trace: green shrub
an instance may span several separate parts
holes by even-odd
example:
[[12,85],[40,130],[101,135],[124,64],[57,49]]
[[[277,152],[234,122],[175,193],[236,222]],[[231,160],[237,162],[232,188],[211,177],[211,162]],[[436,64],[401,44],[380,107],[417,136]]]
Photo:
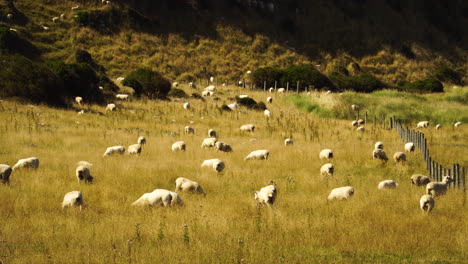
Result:
[[262,102],[258,103],[253,99],[248,97],[246,98],[242,98],[236,97],[236,101],[239,105],[244,106],[250,109],[259,110],[264,110],[266,109],[266,105]]
[[457,92],[449,95],[446,95],[445,98],[448,101],[453,102],[457,102],[466,105],[468,105],[468,90],[461,90]]
[[89,12],[85,11],[78,11],[75,15],[75,21],[81,26],[86,26],[90,25],[91,21],[91,16]]
[[187,94],[182,90],[177,88],[173,88],[169,91],[168,96],[172,97],[181,98],[186,98],[187,96]]
[[403,89],[410,92],[431,93],[443,92],[443,84],[439,81],[435,79],[431,78],[428,78],[428,79],[416,81],[411,83],[406,83],[403,87]]
[[166,97],[171,88],[171,83],[160,74],[149,69],[144,68],[140,68],[129,74],[121,84],[131,87],[135,90],[135,95],[138,97],[144,95],[151,99],[157,98],[161,99]]
[[275,81],[280,81],[280,80],[282,76],[282,70],[278,68],[270,67],[265,67],[263,68],[259,68],[255,70],[251,73],[251,77],[253,82],[255,86],[263,89],[264,84],[265,80],[266,82],[267,87],[271,87],[274,86]]
[[446,66],[441,66],[436,69],[434,75],[435,78],[440,81],[458,85],[462,85],[462,79],[459,73],[452,69]]
[[330,78],[338,88],[340,91],[350,90],[358,92],[364,92],[368,93],[384,88],[385,86],[383,83],[370,74],[366,73],[354,76],[346,76],[335,72],[330,75]]
[[288,82],[292,84],[299,82],[301,87],[310,86],[321,89],[328,89],[335,90],[335,87],[328,77],[327,77],[321,73],[311,65],[292,65],[283,70],[281,81],[283,83]]

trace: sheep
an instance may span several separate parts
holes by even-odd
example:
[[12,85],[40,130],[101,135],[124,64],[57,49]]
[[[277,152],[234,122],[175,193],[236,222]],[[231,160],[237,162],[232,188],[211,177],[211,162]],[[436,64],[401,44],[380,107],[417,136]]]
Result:
[[462,124],[462,122],[456,122],[454,125],[455,128],[460,127]]
[[44,31],[48,31],[50,28],[50,27],[42,25],[41,25]]
[[205,138],[202,143],[201,146],[201,148],[206,148],[215,147],[215,143],[217,142],[217,138],[211,137],[209,138]]
[[404,145],[405,152],[414,152],[415,148],[415,146],[413,142],[409,142]]
[[84,166],[90,168],[94,166],[92,163],[85,161],[80,161],[76,163],[78,164],[76,165],[80,166]]
[[238,96],[240,98],[247,98],[250,96],[243,94]]
[[103,155],[103,157],[106,157],[117,154],[124,154],[125,152],[125,147],[123,146],[114,146],[112,147],[108,147]]
[[277,91],[277,93],[284,93],[285,92],[285,88],[278,88]]
[[202,169],[204,167],[210,167],[214,169],[215,171],[219,173],[223,171],[225,167],[225,165],[223,161],[219,159],[208,159],[210,160],[205,160],[201,165]]
[[79,165],[76,169],[76,176],[78,180],[78,182],[84,181],[86,183],[92,183],[92,182],[94,178],[95,177],[91,176],[90,170],[88,167],[81,165]]
[[62,204],[62,207],[63,209],[69,207],[78,206],[80,209],[81,212],[82,208],[84,202],[82,193],[79,191],[72,191],[65,194]]
[[104,89],[104,87],[102,86],[97,87],[99,88],[99,90],[103,91]]
[[60,19],[63,20],[65,19],[65,14],[62,13],[60,16]]
[[255,128],[256,127],[252,124],[245,124],[247,125],[243,125],[240,127],[240,131],[243,132],[254,132]]
[[270,87],[269,90],[270,93],[273,93],[274,89],[273,87]]
[[58,17],[53,17],[52,20],[53,23],[57,23],[58,22],[60,18]]
[[106,111],[115,111],[116,109],[116,105],[112,103],[110,105],[109,103],[106,107]]
[[277,195],[277,190],[275,185],[273,184],[267,186],[260,189],[260,191],[256,191],[254,194],[254,198],[257,202],[257,206],[265,204],[269,206],[272,206],[276,199]]
[[10,28],[9,30],[14,32],[18,32],[18,30],[14,28]]
[[320,174],[324,177],[329,177],[333,176],[334,172],[334,165],[331,163],[327,163],[323,165],[322,166],[320,170]]
[[115,97],[120,100],[128,101],[129,97],[129,95],[127,94],[117,94]]
[[358,119],[357,121],[358,125],[362,125],[366,123],[365,122],[363,119]]
[[140,136],[137,140],[137,143],[141,145],[143,145],[147,143],[146,138],[144,136]]
[[448,176],[444,176],[442,182],[431,182],[426,185],[426,194],[430,194],[433,196],[437,196],[444,195],[446,192],[448,188],[449,183],[453,182],[454,180],[452,177]]
[[378,185],[378,189],[380,190],[387,189],[393,189],[397,187],[398,187],[398,183],[394,182],[396,181],[390,180],[383,180],[385,181],[381,181]]
[[208,136],[211,137],[217,137],[217,132],[213,129],[209,129],[208,132]]
[[84,110],[81,110],[77,112],[78,115],[82,115],[86,113],[85,112]]
[[250,74],[251,74],[251,71],[249,70],[245,73]]
[[352,111],[356,112],[360,110],[360,106],[354,104],[352,105],[351,106]]
[[345,186],[347,187],[342,187],[336,188],[332,190],[328,197],[328,200],[336,200],[334,199],[341,200],[345,200],[351,198],[354,194],[354,188],[350,186]]
[[214,77],[212,77],[214,76],[210,77],[210,82],[214,82]]
[[128,154],[131,155],[140,155],[142,150],[142,145],[137,143],[137,144],[130,145],[128,148]]
[[173,153],[174,152],[179,151],[185,151],[186,149],[186,145],[184,141],[178,141],[174,143],[173,143],[171,148],[172,148]]
[[359,132],[364,132],[365,131],[365,127],[364,126],[360,126],[355,130]]
[[232,103],[227,105],[229,109],[232,109],[230,110],[234,111],[238,108],[238,104],[236,103]]
[[179,86],[179,82],[173,82],[172,85],[173,88],[177,88]]
[[253,151],[248,155],[244,158],[244,161],[251,160],[267,160],[269,156],[269,151],[267,150],[257,150]]
[[83,98],[78,96],[76,97],[75,98],[75,102],[79,105],[81,105],[83,100]]
[[11,174],[12,170],[12,168],[8,165],[4,164],[0,164],[0,181],[4,184],[9,184],[9,178]]
[[374,149],[373,152],[373,159],[378,159],[384,161],[388,161],[388,158],[384,150],[382,149]]
[[433,197],[431,195],[425,194],[421,196],[420,203],[420,207],[423,212],[428,214],[431,212],[435,205],[435,201]]
[[267,97],[266,101],[268,101],[266,102],[271,104],[273,100],[272,101],[272,97]]
[[442,128],[441,124],[437,124],[435,127],[436,130],[440,130]]
[[405,162],[406,160],[406,154],[403,152],[395,152],[393,156],[394,161],[398,163],[399,162]]
[[188,84],[190,88],[196,88],[196,84],[193,82],[189,82],[189,84]]
[[332,159],[334,156],[333,151],[330,149],[323,149],[319,154],[319,158],[322,159]]
[[199,183],[198,183],[182,177],[178,177],[175,182],[176,186],[175,192],[180,191],[197,194],[207,195],[203,189]]
[[8,15],[7,13],[7,19],[11,20],[12,18],[13,20],[13,14],[9,13]]
[[228,152],[232,152],[233,150],[232,148],[229,144],[218,141],[218,142],[215,143],[215,148],[219,151]]
[[187,102],[183,104],[183,108],[187,110],[191,108],[190,104],[191,103]]
[[287,146],[292,146],[294,144],[293,139],[289,138],[288,138],[284,140],[284,145]]
[[264,110],[264,114],[267,118],[271,118],[271,112],[267,109]]
[[185,133],[188,134],[194,134],[194,130],[195,131],[193,127],[189,126],[186,126],[185,129]]
[[384,144],[383,143],[379,141],[380,142],[376,142],[374,146],[374,149],[382,149],[383,151],[384,147]]
[[412,185],[421,186],[427,186],[428,183],[430,183],[430,181],[429,177],[419,174],[413,174],[411,177],[411,183]]
[[427,128],[429,125],[429,121],[422,121],[418,122],[416,129],[417,128]]
[[119,77],[118,76],[117,81],[122,82],[126,79],[123,77]]
[[211,86],[207,86],[205,89],[205,91],[209,91],[214,92],[216,91],[216,87],[213,85],[209,85]]
[[212,96],[214,95],[214,92],[212,91],[206,91],[206,90],[202,92],[202,95],[203,97]]
[[12,168],[13,172],[14,171],[18,169],[29,168],[37,169],[39,166],[39,159],[36,157],[29,157],[31,158],[20,159]]
[[75,6],[74,6],[70,9],[73,11],[75,11],[79,9],[79,5]]
[[244,84],[244,82],[242,81],[238,81],[238,86],[242,87]]
[[353,127],[358,126],[358,121],[354,120],[354,122],[353,120],[351,124]]
[[155,189],[153,192],[144,194],[137,200],[131,206],[141,206],[139,207],[148,206],[155,206],[157,205],[165,207],[171,207],[179,205],[179,206],[183,206],[184,204],[182,200],[178,194],[164,189]]

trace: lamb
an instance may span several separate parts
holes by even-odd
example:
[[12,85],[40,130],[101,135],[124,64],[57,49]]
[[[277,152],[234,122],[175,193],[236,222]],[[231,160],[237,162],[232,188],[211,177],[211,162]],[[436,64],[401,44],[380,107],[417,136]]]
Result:
[[188,134],[194,134],[194,130],[195,131],[193,127],[189,126],[186,126],[185,129],[185,133]]
[[227,152],[231,152],[233,151],[231,146],[229,144],[218,141],[218,142],[215,143],[215,148],[219,151]]
[[211,137],[217,137],[217,132],[213,129],[209,129],[208,132],[208,136]]
[[177,205],[181,206],[184,204],[182,200],[178,194],[164,189],[155,189],[153,192],[144,194],[136,201],[131,206],[141,206],[139,207],[148,206],[155,206],[172,207]]
[[353,120],[351,124],[353,127],[358,126],[358,121],[354,120],[354,122]]
[[336,200],[334,199],[341,200],[345,200],[351,198],[354,194],[354,188],[350,186],[345,186],[347,187],[342,187],[336,188],[332,190],[328,197],[328,200]]
[[405,162],[406,160],[406,154],[403,152],[395,152],[393,156],[394,161],[398,163],[399,162]]
[[13,172],[14,171],[18,169],[29,168],[37,169],[39,166],[39,159],[36,157],[29,157],[31,158],[20,159],[12,168]]
[[376,142],[374,146],[374,149],[382,149],[383,151],[384,147],[384,144],[381,142]]
[[455,128],[460,127],[462,124],[462,122],[456,122],[454,125]]
[[288,138],[284,140],[285,147],[286,146],[292,146],[294,143],[292,139],[290,138]]
[[249,160],[267,160],[269,156],[269,151],[267,150],[257,150],[253,151],[248,155],[244,158],[244,161]]
[[442,128],[441,124],[437,124],[435,127],[436,130],[440,130]]
[[413,142],[409,142],[404,145],[405,152],[414,152],[415,148],[415,146]]
[[143,145],[147,143],[146,138],[144,136],[140,136],[137,141],[138,144]]
[[359,126],[356,130],[356,131],[361,132],[365,131],[365,127],[363,126]]
[[426,194],[422,196],[420,200],[420,207],[423,212],[428,214],[431,212],[435,205],[435,201],[433,197],[430,195]]
[[106,111],[115,111],[116,109],[116,105],[112,103],[110,105],[109,103],[106,107]]
[[285,92],[285,88],[279,88],[277,91],[277,93],[284,93]]
[[92,163],[85,161],[80,161],[76,163],[78,164],[76,165],[80,166],[84,166],[90,168],[94,166]]
[[191,103],[187,102],[183,104],[183,108],[187,110],[191,108],[190,104]]
[[360,110],[360,107],[357,105],[354,104],[352,105],[351,106],[352,111],[356,112]]
[[398,187],[398,183],[394,182],[396,181],[390,180],[383,180],[385,181],[381,181],[378,185],[378,189],[380,190],[387,189],[396,189],[394,188]]
[[453,182],[455,180],[449,176],[444,176],[442,182],[431,182],[426,185],[426,194],[430,194],[433,196],[440,196],[445,194],[448,188],[449,183]]
[[116,98],[120,100],[128,101],[129,97],[129,95],[127,94],[118,94],[117,93]]
[[203,189],[199,183],[198,183],[182,177],[178,177],[175,182],[176,186],[175,192],[180,191],[197,194],[207,195]]
[[172,148],[173,153],[174,152],[179,151],[185,151],[186,149],[186,145],[184,141],[178,141],[174,143],[173,143],[171,148]]
[[53,17],[52,19],[53,23],[54,23],[58,22],[60,18],[58,17]]
[[217,138],[212,137],[210,138],[205,138],[202,143],[201,146],[201,148],[206,148],[215,147],[215,143],[217,142]]
[[411,177],[411,182],[413,185],[420,186],[426,186],[430,181],[429,177],[419,174],[413,174]]
[[373,159],[378,159],[384,161],[388,161],[388,158],[384,150],[382,149],[374,149],[373,152]]
[[243,125],[240,127],[240,131],[243,132],[254,132],[255,128],[256,127],[252,124],[245,124],[247,125]]
[[417,128],[427,128],[429,125],[429,121],[420,121],[419,123],[418,121]]
[[62,207],[63,209],[69,207],[78,206],[80,209],[81,212],[82,208],[84,202],[82,193],[79,191],[73,191],[65,194],[62,204]]
[[11,174],[12,170],[12,168],[8,165],[4,164],[0,164],[0,181],[4,184],[9,184],[9,178]]
[[264,110],[264,114],[267,118],[271,118],[271,112],[267,109]]
[[114,146],[112,147],[108,147],[103,155],[103,157],[106,157],[117,154],[124,154],[125,152],[125,147],[123,146]]
[[78,180],[78,182],[84,181],[86,183],[92,183],[92,182],[94,178],[95,177],[91,176],[90,170],[88,167],[81,165],[76,168],[76,176]]
[[324,177],[329,177],[333,176],[334,172],[334,168],[333,164],[329,163],[323,164],[320,170],[320,174]]
[[319,157],[321,159],[332,159],[334,157],[333,152],[331,149],[324,149],[320,152]]
[[257,205],[260,205],[265,204],[269,206],[272,206],[276,199],[277,195],[277,190],[275,185],[273,184],[267,186],[260,189],[260,191],[256,191],[254,194],[254,198],[257,202]]
[[236,103],[232,103],[227,105],[229,109],[232,109],[230,110],[234,111],[238,108],[238,104]]
[[272,103],[273,99],[272,101],[272,97],[267,97],[266,101],[268,102],[266,103]]
[[204,167],[208,167],[212,168],[217,172],[219,173],[223,171],[225,167],[225,165],[223,161],[219,159],[208,159],[210,160],[205,160],[201,165],[202,169]]
[[128,148],[128,154],[131,155],[140,155],[142,150],[142,145],[137,143],[137,144],[130,145]]
[[81,105],[83,100],[83,98],[78,96],[76,97],[75,98],[75,102],[79,105]]

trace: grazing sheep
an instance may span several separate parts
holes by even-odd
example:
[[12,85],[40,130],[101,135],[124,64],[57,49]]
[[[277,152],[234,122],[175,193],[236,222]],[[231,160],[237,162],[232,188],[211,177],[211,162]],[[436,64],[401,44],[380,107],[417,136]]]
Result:
[[13,171],[17,169],[30,168],[37,169],[39,166],[39,159],[36,157],[29,157],[31,158],[20,159],[12,168]]
[[436,130],[440,130],[442,128],[441,124],[437,124],[435,127]]
[[106,111],[115,111],[116,109],[116,105],[114,104],[108,104],[106,107]]
[[201,148],[206,148],[215,147],[215,143],[217,142],[217,138],[212,137],[210,138],[205,138],[202,143],[201,146]]
[[12,170],[12,168],[8,165],[4,164],[0,164],[0,181],[4,184],[9,184],[9,178],[11,174]]
[[227,105],[229,109],[232,109],[230,110],[234,111],[238,108],[238,104],[236,103],[232,103]]
[[79,4],[78,6],[74,6],[70,9],[73,11],[75,11],[79,9]]
[[173,88],[177,88],[179,85],[179,83],[177,82],[173,82],[172,85]]
[[187,110],[191,108],[190,104],[191,103],[187,102],[183,104],[183,108]]
[[203,97],[212,96],[214,95],[214,92],[212,91],[206,91],[206,90],[202,92],[202,95]]
[[208,132],[208,136],[211,137],[217,137],[217,132],[213,129],[209,129]]
[[83,100],[83,98],[78,96],[76,97],[75,98],[75,102],[79,105],[81,105]]
[[250,74],[251,74],[251,71],[249,70],[245,73]]
[[243,81],[238,81],[238,86],[241,86],[242,87],[244,83]]
[[254,132],[255,128],[255,126],[251,124],[245,124],[247,125],[243,125],[240,127],[240,131],[245,132]]
[[147,143],[146,138],[144,136],[140,136],[137,141],[138,144],[143,145]]
[[384,144],[381,142],[376,142],[374,146],[374,149],[382,149],[383,151],[384,147]]
[[8,15],[7,13],[7,19],[11,19],[9,20],[13,19],[13,14],[9,13]]
[[186,149],[186,145],[184,141],[179,141],[174,143],[173,143],[171,148],[172,148],[173,153],[174,152],[179,151],[185,151]]
[[446,192],[448,188],[449,183],[453,182],[455,180],[449,176],[444,176],[442,182],[431,182],[426,185],[426,194],[430,194],[435,197],[436,196],[444,195]]
[[334,157],[333,152],[331,149],[324,149],[320,152],[319,157],[321,159],[332,159]]
[[62,207],[63,209],[68,207],[79,206],[81,212],[82,209],[82,206],[84,202],[82,193],[79,191],[73,191],[65,194],[62,204]]
[[350,186],[345,186],[347,187],[342,187],[336,188],[332,190],[328,197],[328,200],[336,200],[334,199],[341,200],[345,200],[351,198],[354,194],[354,188]]
[[78,115],[82,115],[86,113],[85,112],[84,110],[81,110],[77,112]]
[[421,174],[413,174],[411,177],[411,182],[413,185],[420,186],[426,186],[429,182],[430,184],[430,180],[428,176],[425,176]]
[[117,81],[121,82],[126,79],[123,77],[119,77],[118,76]]
[[142,145],[137,143],[137,144],[130,145],[128,148],[128,154],[131,155],[140,155],[142,150]]
[[434,198],[431,195],[425,194],[421,197],[420,202],[420,207],[423,212],[429,214],[434,207],[435,206],[435,202]]
[[365,122],[363,119],[358,119],[357,121],[358,125],[362,125],[366,123]]
[[53,17],[52,19],[53,23],[54,23],[58,22],[60,18],[58,17]]
[[240,98],[248,98],[249,96],[244,94],[242,95],[237,96]]
[[272,97],[267,97],[266,101],[268,102],[266,103],[272,103],[273,99],[272,101]]
[[359,126],[356,130],[356,131],[361,132],[365,131],[365,127],[363,126]]
[[186,126],[185,129],[185,133],[188,134],[194,134],[194,130],[195,131],[193,127],[189,126]]
[[94,166],[92,163],[85,161],[80,161],[76,164],[79,166],[84,166],[90,168]]
[[165,207],[172,207],[178,205],[182,206],[184,204],[182,200],[178,194],[164,189],[157,189],[152,192],[143,194],[138,200],[133,203],[132,202],[132,206],[157,206],[157,205]]
[[278,88],[277,91],[277,93],[284,93],[285,92],[285,88]]
[[360,106],[356,105],[352,104],[354,105],[351,105],[351,107],[352,111],[356,112],[360,110]]
[[271,88],[270,86],[269,91],[271,94],[274,90],[274,88],[272,87]]
[[120,100],[128,101],[129,97],[129,95],[127,94],[118,94],[117,93],[116,98]]
[[260,189],[260,191],[256,191],[254,194],[254,198],[257,202],[257,205],[260,205],[265,204],[269,206],[272,206],[276,199],[277,195],[277,190],[275,185],[272,184],[267,186]]
[[214,92],[216,91],[216,87],[213,85],[211,85],[207,87],[206,86],[205,91],[209,91]]
[[271,118],[271,112],[267,109],[264,110],[264,114],[267,118]]
[[353,120],[351,124],[353,127],[358,126],[358,121],[354,120],[354,122]]
[[214,82],[214,77],[210,77],[210,82]]
[[208,167],[212,168],[217,172],[219,173],[223,171],[225,167],[225,165],[223,161],[219,159],[208,159],[210,160],[205,160],[201,165],[202,169],[204,167]]
[[388,158],[384,150],[382,149],[374,149],[373,152],[373,159],[378,159],[384,161],[388,161]]
[[460,127],[462,124],[462,122],[456,122],[454,125],[455,128]]
[[42,25],[42,27],[44,31],[48,31],[50,28],[50,27]]
[[219,151],[227,152],[231,152],[233,151],[231,146],[229,144],[218,141],[218,142],[215,143],[215,148]]
[[180,191],[191,193],[207,195],[203,189],[199,183],[198,183],[182,177],[180,177],[176,179],[175,184],[176,182],[176,187],[175,192]]
[[10,28],[9,30],[11,31],[18,32],[18,30],[14,28]]
[[394,161],[398,163],[399,162],[405,162],[406,160],[406,154],[403,152],[395,152],[393,156]]
[[378,185],[378,189],[382,190],[385,189],[396,189],[394,188],[398,187],[398,183],[394,182],[396,181],[390,180],[383,180],[385,181],[381,181]]
[[196,88],[196,84],[193,82],[189,82],[189,84],[188,84],[190,88]]
[[292,146],[294,143],[292,139],[290,138],[288,138],[284,140],[285,147],[286,146]]
[[414,152],[415,148],[415,146],[413,142],[409,142],[404,145],[405,152]]
[[125,152],[125,147],[123,146],[114,146],[112,147],[108,147],[103,155],[103,157],[106,157],[117,154],[124,154]]
[[427,128],[429,125],[429,121],[420,121],[419,123],[418,121],[417,128]]
[[65,14],[62,13],[60,16],[60,19],[64,20],[65,18]]
[[244,161],[249,160],[267,160],[269,156],[269,151],[267,150],[257,150],[253,151],[248,155],[244,158]]
[[329,177],[333,176],[334,172],[334,168],[333,164],[329,163],[323,164],[320,170],[320,174],[325,177]]
[[92,182],[94,178],[95,177],[91,176],[90,170],[88,167],[81,165],[76,168],[76,176],[78,180],[78,182],[84,181],[86,183],[92,183]]

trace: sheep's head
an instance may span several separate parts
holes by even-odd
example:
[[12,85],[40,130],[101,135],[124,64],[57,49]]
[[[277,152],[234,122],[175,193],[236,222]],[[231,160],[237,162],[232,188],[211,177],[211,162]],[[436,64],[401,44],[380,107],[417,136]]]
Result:
[[455,181],[454,180],[453,178],[449,176],[445,176],[443,179],[443,182],[447,184]]
[[259,196],[257,190],[254,194],[254,198],[255,200],[259,200]]

